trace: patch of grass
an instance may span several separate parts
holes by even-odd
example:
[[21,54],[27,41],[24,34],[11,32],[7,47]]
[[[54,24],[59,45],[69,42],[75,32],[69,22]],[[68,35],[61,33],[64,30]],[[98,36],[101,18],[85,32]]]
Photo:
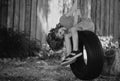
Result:
[[17,76],[19,77],[10,76],[4,77],[6,76],[0,76],[0,81],[38,81],[38,79],[34,77],[30,76],[32,77],[27,77]]

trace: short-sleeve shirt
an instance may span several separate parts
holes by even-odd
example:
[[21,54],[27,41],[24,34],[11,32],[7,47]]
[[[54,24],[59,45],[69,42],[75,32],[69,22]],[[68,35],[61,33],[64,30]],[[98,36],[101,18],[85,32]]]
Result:
[[[90,30],[90,31],[94,31],[95,28],[94,28],[94,24],[90,18],[82,19],[82,21],[81,21],[77,24],[77,27],[81,27],[83,30]],[[68,17],[64,15],[63,16],[61,16],[61,18],[60,18],[60,24],[63,25],[65,28],[69,29],[73,27],[76,27],[74,24],[74,17],[73,16],[69,16]],[[74,25],[74,26],[73,25]]]
[[73,27],[74,21],[74,17],[72,16],[68,16],[68,17],[64,15],[62,16],[61,16],[59,21],[61,25],[62,25],[68,29],[72,27]]
[[82,27],[83,30],[87,30],[95,32],[94,31],[95,29],[93,21],[89,18],[82,20],[79,24],[78,22],[78,27]]

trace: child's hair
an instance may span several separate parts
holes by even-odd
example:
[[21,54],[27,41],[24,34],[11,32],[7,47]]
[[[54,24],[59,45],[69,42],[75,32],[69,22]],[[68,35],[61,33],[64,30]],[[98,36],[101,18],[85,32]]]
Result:
[[52,28],[48,34],[46,40],[50,47],[53,51],[57,51],[63,48],[64,46],[64,38],[62,39],[56,36],[56,32],[57,33],[59,29],[63,27],[61,24],[57,24],[56,27],[57,28]]

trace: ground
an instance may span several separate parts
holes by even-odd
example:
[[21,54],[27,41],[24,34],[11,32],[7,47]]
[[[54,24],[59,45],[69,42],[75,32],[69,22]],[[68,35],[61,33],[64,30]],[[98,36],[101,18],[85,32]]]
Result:
[[[21,60],[15,59],[1,59],[0,62],[0,81],[82,81],[75,77],[71,70],[69,66],[64,67],[62,66],[63,67],[58,67],[60,63],[60,61],[55,59],[43,60],[40,59],[36,57],[31,57],[33,58],[29,58],[25,60],[19,61]],[[92,81],[118,81],[118,79],[114,76],[101,76],[96,79]]]

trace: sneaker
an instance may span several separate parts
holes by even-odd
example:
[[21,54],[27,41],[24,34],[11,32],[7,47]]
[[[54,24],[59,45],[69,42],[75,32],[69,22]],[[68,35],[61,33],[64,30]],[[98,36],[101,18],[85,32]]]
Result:
[[77,54],[78,54],[82,51],[79,50],[77,51],[73,51],[70,53]]
[[61,65],[64,66],[74,63],[76,61],[76,57],[77,58],[83,54],[81,53],[80,53],[76,55],[75,53],[72,53],[66,57],[62,62]]

